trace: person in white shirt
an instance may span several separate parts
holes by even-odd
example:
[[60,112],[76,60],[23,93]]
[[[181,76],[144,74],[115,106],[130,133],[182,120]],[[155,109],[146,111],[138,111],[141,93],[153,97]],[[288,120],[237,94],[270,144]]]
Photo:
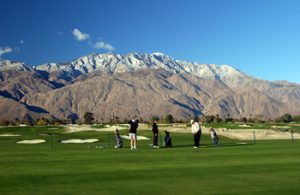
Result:
[[197,121],[191,120],[191,130],[194,136],[194,148],[199,148],[200,144],[201,133],[201,129],[200,125]]

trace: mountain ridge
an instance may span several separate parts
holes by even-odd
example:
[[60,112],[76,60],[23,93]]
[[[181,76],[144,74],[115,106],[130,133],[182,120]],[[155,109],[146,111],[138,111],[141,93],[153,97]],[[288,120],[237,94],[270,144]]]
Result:
[[[94,111],[96,118],[108,120],[117,113],[120,119],[129,118],[137,115],[148,119],[155,115],[165,115],[172,112],[176,118],[186,119],[196,115],[217,114],[224,118],[228,116],[237,117],[261,116],[265,118],[272,118],[277,117],[287,112],[295,114],[300,114],[296,108],[300,105],[300,85],[283,81],[276,82],[257,79],[227,65],[204,64],[194,63],[174,59],[164,54],[157,52],[149,54],[142,54],[134,52],[126,55],[114,54],[90,54],[65,63],[48,63],[33,67],[21,62],[13,62],[6,60],[0,60],[0,96],[4,98],[10,98],[22,104],[22,113],[29,114],[23,109],[32,107],[36,107],[35,111],[44,110],[48,113],[40,113],[46,116],[56,118],[66,118],[70,117],[82,119],[84,112]],[[9,112],[9,118],[20,118],[20,116]],[[33,119],[39,117],[39,113],[34,113]],[[5,115],[0,112],[0,118]],[[112,110],[114,114],[109,113]]]

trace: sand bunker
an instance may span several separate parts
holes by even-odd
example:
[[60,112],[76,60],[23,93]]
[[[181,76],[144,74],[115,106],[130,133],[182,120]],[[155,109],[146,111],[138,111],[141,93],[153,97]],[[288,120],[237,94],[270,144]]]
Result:
[[34,139],[32,140],[24,140],[16,142],[18,144],[37,144],[47,142],[43,139]]
[[108,132],[112,132],[116,130],[114,129],[125,130],[123,129],[128,129],[128,127],[124,127],[123,125],[121,126],[116,125],[110,126],[111,125],[106,125],[105,128],[94,128],[90,126],[92,125],[69,125],[65,126],[65,128],[67,133],[71,133],[85,131],[91,131]]
[[283,129],[292,128],[289,126],[271,126],[272,128],[277,129]]
[[0,134],[0,136],[5,137],[10,137],[21,136],[18,134]]
[[66,140],[62,140],[61,143],[93,143],[99,141],[98,139],[70,139]]
[[[137,136],[137,140],[149,140],[149,138],[142,136]],[[125,139],[130,140],[130,137],[126,135],[121,135],[121,137]]]
[[252,127],[250,125],[242,124],[244,125],[239,125],[239,127]]
[[[231,138],[235,139],[244,140],[253,140],[255,135],[255,139],[260,140],[265,140],[284,139],[292,139],[292,136],[290,132],[283,132],[271,130],[261,130],[252,129],[248,130],[227,130],[226,132],[224,131],[217,131],[217,134],[220,135]],[[296,139],[300,139],[300,134],[298,133],[293,133],[293,138]]]

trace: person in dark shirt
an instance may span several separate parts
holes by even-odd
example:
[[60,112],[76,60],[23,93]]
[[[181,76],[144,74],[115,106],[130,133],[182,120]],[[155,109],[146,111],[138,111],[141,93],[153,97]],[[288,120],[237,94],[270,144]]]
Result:
[[139,120],[131,119],[133,120],[129,121],[130,127],[129,133],[131,148],[131,150],[136,149],[137,149],[136,144],[137,146],[137,131]]
[[153,137],[153,147],[155,148],[159,148],[158,143],[158,135],[159,129],[158,131],[157,121],[155,120],[154,119],[152,127]]

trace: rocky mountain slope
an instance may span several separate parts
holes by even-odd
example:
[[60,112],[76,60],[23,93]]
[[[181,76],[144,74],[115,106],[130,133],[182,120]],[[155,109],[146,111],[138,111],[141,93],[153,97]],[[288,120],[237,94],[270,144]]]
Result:
[[[277,117],[285,113],[300,114],[298,108],[300,104],[300,85],[286,82],[270,82],[253,78],[227,65],[200,64],[177,60],[161,53],[143,54],[131,53],[126,55],[110,54],[91,54],[77,59],[68,63],[49,63],[34,67],[18,62],[11,62],[7,60],[0,60],[0,95],[1,99],[0,110],[0,117],[5,117],[11,120],[20,119],[25,116],[35,118],[42,117],[66,119],[66,118],[81,119],[85,112],[93,112],[97,120],[109,120],[116,117],[120,119],[138,117],[148,119],[155,115],[160,117],[171,113],[175,118],[187,119],[197,115],[218,114],[222,117],[240,117],[259,116],[265,118],[272,118]],[[5,110],[10,110],[6,114]]]

